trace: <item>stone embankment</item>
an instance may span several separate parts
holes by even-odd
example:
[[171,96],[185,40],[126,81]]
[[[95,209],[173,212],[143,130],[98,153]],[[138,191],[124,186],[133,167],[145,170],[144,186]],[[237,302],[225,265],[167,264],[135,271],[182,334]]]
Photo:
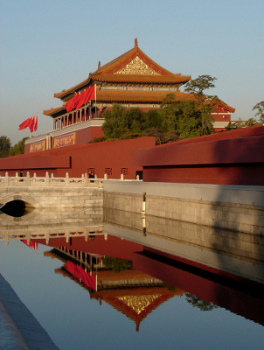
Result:
[[[264,187],[251,186],[234,186],[164,183],[124,182],[106,181],[104,185],[104,221],[139,230],[143,229],[143,233],[157,235],[168,239],[211,250],[234,255],[239,258],[250,259],[264,263]],[[136,216],[129,213],[138,214]]]

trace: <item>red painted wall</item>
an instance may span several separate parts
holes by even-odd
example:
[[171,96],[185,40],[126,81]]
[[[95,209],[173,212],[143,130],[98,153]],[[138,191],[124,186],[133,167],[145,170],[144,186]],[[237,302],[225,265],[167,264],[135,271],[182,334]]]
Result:
[[248,128],[220,133],[212,135],[185,140],[149,149],[134,151],[133,165],[143,165],[143,180],[149,182],[164,182],[226,184],[231,185],[264,185],[264,126],[255,126]]
[[127,140],[97,143],[84,145],[76,145],[58,148],[41,152],[28,153],[23,155],[0,159],[0,175],[4,176],[7,170],[10,176],[14,176],[16,172],[23,170],[24,177],[29,170],[32,177],[35,171],[38,176],[44,176],[47,171],[55,176],[62,177],[68,172],[70,177],[79,177],[84,173],[88,172],[89,168],[94,168],[96,176],[103,178],[106,168],[111,168],[111,174],[107,177],[112,178],[120,178],[122,168],[127,169],[127,175],[123,175],[125,179],[134,179],[137,171],[142,170],[142,166],[132,166],[132,154],[134,149],[152,148],[155,144],[155,137],[146,137],[131,140]]

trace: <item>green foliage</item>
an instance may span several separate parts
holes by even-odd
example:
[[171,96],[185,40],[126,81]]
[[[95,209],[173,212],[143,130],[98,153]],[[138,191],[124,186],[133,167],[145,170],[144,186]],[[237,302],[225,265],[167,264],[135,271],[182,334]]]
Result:
[[253,110],[257,110],[256,114],[254,115],[257,117],[259,117],[259,123],[263,125],[264,125],[264,101],[262,101],[258,103],[253,107],[252,111]]
[[178,135],[180,139],[184,139],[188,138],[195,137],[214,132],[212,124],[213,120],[211,116],[212,109],[210,104],[200,106],[198,102],[187,100],[178,102],[174,101],[173,97],[174,96],[170,95],[170,99],[167,99],[162,105],[161,112],[163,116],[163,129],[167,132],[173,132]]
[[203,135],[207,133],[211,129],[210,122],[211,114],[212,110],[211,103],[210,103],[214,98],[214,96],[205,95],[204,90],[215,87],[214,81],[217,80],[215,77],[211,77],[210,75],[201,75],[196,79],[189,81],[185,86],[185,87],[184,91],[193,95],[196,99],[200,107],[200,110],[202,119],[202,123]]
[[9,152],[11,147],[11,144],[10,139],[5,136],[1,136],[0,139],[0,158],[8,157],[9,156]]
[[259,124],[255,118],[250,118],[245,122],[245,126],[249,126],[258,125]]
[[179,135],[172,131],[173,132],[163,132],[156,128],[150,128],[146,130],[145,131],[142,135],[143,136],[151,136],[155,137],[156,141],[156,144],[162,144],[179,140]]
[[106,141],[106,137],[104,136],[100,137],[95,138],[88,143],[96,143]]
[[107,268],[112,270],[116,273],[123,272],[121,271],[133,269],[132,268],[132,261],[122,259],[111,257],[105,257],[104,260],[104,266]]
[[202,75],[195,79],[194,79],[186,83],[184,90],[186,92],[192,94],[196,97],[200,104],[201,105],[203,104],[204,98],[204,90],[215,87],[214,82],[216,80],[218,80],[214,77],[209,76],[211,75]]
[[200,105],[199,101],[192,101],[188,100],[182,101],[175,101],[175,94],[168,94],[161,105],[160,109],[151,110],[145,112],[138,108],[127,109],[118,104],[114,104],[112,110],[107,110],[102,113],[105,121],[102,127],[104,134],[105,140],[113,140],[128,139],[146,136],[156,136],[156,144],[164,143],[186,138],[195,137],[214,132],[212,124],[213,120],[211,116],[212,108],[210,101],[208,100]]
[[29,138],[27,137],[25,137],[14,146],[10,149],[9,155],[12,156],[22,154],[24,154],[24,148],[25,140]]
[[226,127],[226,130],[232,130],[246,127],[255,125],[259,125],[261,123],[258,123],[256,119],[252,118],[250,118],[246,121],[241,120],[241,118],[238,119],[240,120],[233,122],[230,121]]

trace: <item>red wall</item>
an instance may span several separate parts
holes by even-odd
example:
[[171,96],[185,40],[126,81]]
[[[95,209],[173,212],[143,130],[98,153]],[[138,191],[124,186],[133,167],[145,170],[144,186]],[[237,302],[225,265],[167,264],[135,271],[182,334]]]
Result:
[[126,179],[134,179],[137,171],[142,170],[142,166],[132,166],[132,154],[134,149],[152,148],[155,144],[155,137],[147,137],[129,140],[94,143],[92,144],[67,146],[55,149],[39,152],[29,153],[22,155],[0,159],[0,175],[3,176],[7,170],[10,176],[14,176],[16,172],[23,170],[24,177],[29,170],[32,177],[35,171],[38,176],[44,176],[47,171],[55,176],[62,177],[68,172],[71,177],[79,177],[84,173],[88,172],[89,168],[94,168],[96,176],[103,178],[106,168],[112,168],[112,174],[107,177],[112,178],[120,178],[121,174],[121,168],[126,168],[128,173],[123,177]]
[[246,185],[264,185],[264,126],[255,126],[248,128],[180,141],[150,149],[138,150],[134,151],[133,164],[143,166],[143,180],[149,182],[167,182],[190,183],[198,183]]

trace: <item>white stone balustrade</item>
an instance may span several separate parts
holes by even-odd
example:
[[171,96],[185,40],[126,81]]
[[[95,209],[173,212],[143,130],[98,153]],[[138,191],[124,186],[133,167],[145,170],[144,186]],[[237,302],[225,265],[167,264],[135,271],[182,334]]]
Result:
[[29,171],[25,177],[19,177],[17,172],[15,177],[11,177],[8,174],[8,172],[6,172],[4,177],[0,177],[0,187],[17,186],[37,186],[41,187],[54,186],[59,186],[64,187],[62,186],[73,187],[85,187],[89,186],[94,187],[101,187],[104,180],[99,178],[95,175],[95,178],[88,178],[87,174],[83,175],[79,178],[72,177],[70,178],[68,173],[66,173],[65,177],[55,177],[51,173],[51,177],[47,171],[45,177],[38,177],[35,172],[33,176],[34,177],[30,177]]

